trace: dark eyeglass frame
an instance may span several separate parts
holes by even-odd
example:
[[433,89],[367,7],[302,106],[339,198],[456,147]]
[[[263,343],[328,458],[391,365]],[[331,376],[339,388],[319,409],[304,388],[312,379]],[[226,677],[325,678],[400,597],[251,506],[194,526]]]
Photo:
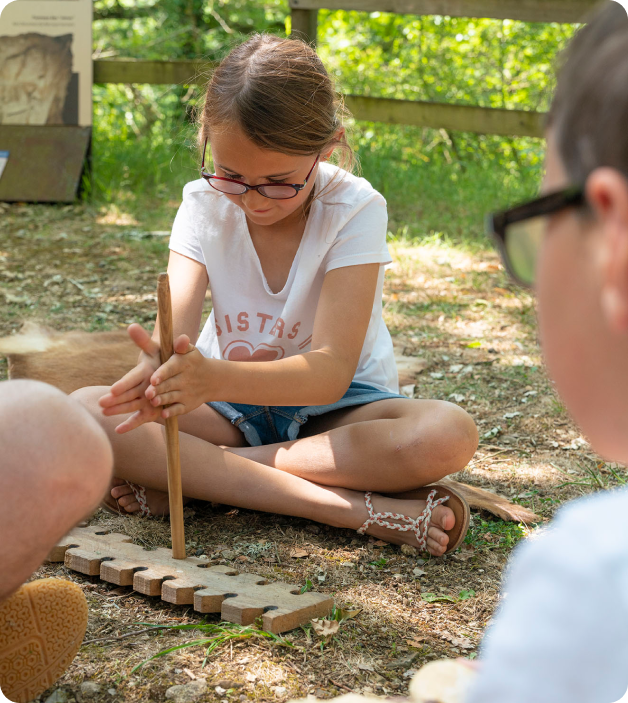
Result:
[[523,280],[517,275],[510,259],[506,243],[508,227],[512,224],[539,217],[553,215],[566,208],[586,204],[585,193],[583,186],[572,186],[565,189],[548,194],[506,210],[488,215],[486,221],[487,232],[495,241],[503,262],[510,275],[516,280],[518,284],[526,288],[534,288],[531,284]]
[[[317,155],[315,161],[302,184],[274,183],[265,183],[253,186],[240,181],[210,174],[205,171],[205,161],[207,142],[207,137],[205,141],[201,169],[201,177],[205,179],[215,190],[224,194],[237,195],[243,195],[250,190],[254,190],[264,197],[275,200],[280,200],[291,199],[297,196],[306,186],[313,171],[319,160],[320,155]],[[236,184],[244,188],[243,193],[226,193],[212,185],[212,180]],[[265,194],[262,189],[275,188],[279,187],[284,188],[294,188],[294,194],[286,197],[277,198]]]

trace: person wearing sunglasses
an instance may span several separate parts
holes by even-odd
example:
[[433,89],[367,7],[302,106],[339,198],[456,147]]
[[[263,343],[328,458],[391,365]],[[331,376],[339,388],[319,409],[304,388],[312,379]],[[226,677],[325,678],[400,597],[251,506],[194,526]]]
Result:
[[[548,122],[546,168],[541,198],[488,217],[489,227],[508,271],[519,284],[536,290],[540,333],[547,369],[571,414],[598,453],[608,460],[628,465],[628,15],[617,2],[605,2],[572,42],[563,65]],[[583,499],[563,508],[546,534],[522,544],[514,555],[504,589],[508,594],[483,644],[478,677],[465,703],[614,703],[628,694],[628,489],[623,489]]]
[[[546,166],[542,197],[486,218],[507,270],[520,285],[536,290],[538,298],[540,331],[547,367],[569,410],[597,452],[610,461],[628,465],[628,16],[619,4],[605,1],[572,41],[560,74],[548,124]],[[628,703],[628,488],[624,488],[579,500],[561,509],[549,528],[518,545],[507,570],[502,603],[484,638],[479,659],[433,662],[419,671],[410,685],[409,702],[471,703]],[[372,700],[361,696],[346,696],[347,701]]]

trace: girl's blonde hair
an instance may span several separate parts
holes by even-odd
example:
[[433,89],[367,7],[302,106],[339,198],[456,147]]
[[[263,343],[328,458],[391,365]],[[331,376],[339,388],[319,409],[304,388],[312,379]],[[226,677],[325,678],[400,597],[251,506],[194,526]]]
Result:
[[354,170],[355,158],[342,130],[343,120],[347,114],[342,98],[336,91],[332,81],[319,57],[311,47],[299,39],[283,39],[269,34],[257,34],[231,51],[215,70],[208,84],[204,106],[200,116],[199,141],[201,145],[214,132],[234,124],[240,127],[248,138],[259,147],[288,154],[306,155],[319,154],[332,147],[338,149],[337,164],[348,171]]

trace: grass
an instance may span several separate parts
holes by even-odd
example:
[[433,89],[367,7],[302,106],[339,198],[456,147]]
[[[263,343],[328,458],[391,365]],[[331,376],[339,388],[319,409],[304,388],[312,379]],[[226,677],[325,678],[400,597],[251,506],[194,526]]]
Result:
[[[90,603],[89,639],[104,639],[103,644],[86,646],[57,686],[76,699],[82,681],[101,682],[111,703],[164,700],[168,687],[190,681],[189,674],[206,677],[211,686],[201,701],[213,700],[216,685],[253,701],[281,701],[310,694],[328,698],[351,690],[385,697],[406,695],[409,679],[395,662],[416,654],[413,669],[437,657],[473,656],[498,602],[502,573],[512,549],[530,530],[476,511],[463,548],[445,559],[424,559],[347,531],[292,518],[197,502],[185,522],[189,554],[204,550],[210,564],[220,564],[333,595],[337,602],[355,605],[337,609],[329,622],[343,622],[325,643],[310,625],[276,639],[258,628],[224,624],[216,615],[204,618],[186,606],[177,607],[70,572],[60,565],[44,565],[36,575],[72,579],[82,587]],[[533,298],[510,283],[482,231],[483,212],[523,197],[537,188],[538,174],[533,165],[514,172],[513,166],[489,159],[490,169],[472,161],[463,166],[433,160],[412,166],[411,154],[400,159],[398,146],[421,145],[423,130],[391,129],[386,147],[372,153],[358,132],[363,174],[387,193],[390,215],[390,247],[394,261],[385,277],[384,320],[407,354],[422,357],[426,369],[415,377],[415,397],[449,399],[463,406],[476,421],[482,439],[476,456],[458,479],[495,491],[549,519],[564,502],[581,495],[627,483],[625,469],[602,462],[581,437],[545,375],[537,342]],[[142,139],[110,139],[97,122],[94,161],[96,177],[92,199],[71,207],[16,205],[0,208],[0,335],[8,334],[30,319],[58,329],[110,330],[137,320],[149,325],[155,320],[155,282],[167,259],[167,238],[150,233],[168,231],[177,208],[183,183],[195,176],[190,134],[181,132],[152,144]],[[99,513],[91,520],[148,548],[167,545],[170,538],[167,522],[126,519]],[[135,632],[139,621],[163,628],[159,637],[147,634],[120,641],[120,634]],[[292,558],[295,547],[308,551],[305,558]],[[7,376],[7,362],[0,358],[0,379]],[[469,640],[462,649],[456,643],[461,636]]]
[[578,480],[566,481],[559,486],[581,486],[593,490],[609,490],[628,485],[628,473],[616,465],[596,460],[587,464],[578,462],[575,469],[567,471],[557,466],[554,467],[566,476],[570,476],[574,474],[579,474]]
[[517,543],[529,533],[529,529],[520,523],[509,522],[505,522],[499,519],[474,519],[465,539],[465,544],[469,545],[475,549],[499,549],[511,551]]
[[[520,156],[515,160],[502,157],[503,145],[498,137],[473,137],[479,146],[476,155],[466,151],[461,160],[446,159],[439,147],[423,155],[426,149],[443,140],[438,130],[357,122],[349,127],[350,139],[359,161],[359,172],[388,199],[390,240],[402,242],[420,242],[432,246],[464,246],[478,252],[490,245],[484,230],[484,218],[487,213],[531,196],[538,190],[541,175],[543,143],[530,139],[508,140],[506,152],[517,151]],[[171,222],[178,206],[185,183],[198,178],[200,158],[196,145],[195,125],[173,116],[172,97],[167,91],[154,98],[156,111],[162,116],[149,132],[130,129],[124,112],[117,108],[114,87],[96,87],[93,153],[93,181],[86,190],[86,197],[97,207],[106,206],[112,218],[135,225],[141,219],[146,230],[158,229]]]
[[205,654],[201,669],[205,667],[208,659],[214,651],[228,643],[256,638],[267,639],[275,645],[293,648],[293,644],[287,640],[272,633],[265,631],[258,626],[243,626],[228,622],[210,623],[204,618],[201,622],[188,625],[157,626],[160,631],[167,630],[172,632],[191,631],[203,633],[205,636],[163,649],[135,666],[129,673],[133,674],[148,663],[171,653],[192,647],[205,647]]
[[[163,700],[168,687],[190,681],[187,671],[212,683],[202,702],[210,700],[216,685],[253,701],[282,700],[313,694],[323,698],[353,690],[384,696],[405,696],[409,680],[396,663],[416,654],[413,669],[435,658],[473,655],[498,601],[502,572],[513,548],[527,533],[527,528],[475,512],[463,549],[444,560],[419,558],[349,532],[296,519],[194,502],[185,526],[190,555],[202,548],[211,564],[221,564],[329,594],[356,614],[325,639],[310,626],[282,635],[286,648],[254,627],[226,625],[216,616],[202,617],[185,606],[177,607],[89,579],[55,564],[42,567],[36,575],[69,578],[84,588],[90,607],[88,638],[105,641],[84,647],[58,686],[74,698],[82,681],[89,678],[114,691],[110,703]],[[459,479],[498,492],[548,518],[568,499],[617,484],[626,476],[621,468],[598,466],[566,414],[554,412],[558,403],[542,367],[531,315],[532,298],[510,286],[492,251],[428,238],[428,242],[390,241],[394,262],[386,277],[384,316],[408,354],[423,357],[426,368],[415,379],[415,397],[448,399],[453,392],[479,425],[480,436],[498,430],[482,442],[476,456]],[[8,334],[25,320],[43,321],[56,329],[112,329],[137,319],[150,324],[155,315],[155,280],[167,257],[165,238],[145,233],[168,229],[168,209],[158,219],[148,201],[139,198],[134,223],[128,222],[129,211],[119,207],[115,218],[110,204],[85,204],[68,209],[46,206],[11,206],[3,211],[0,229],[0,290],[10,295],[0,311],[0,334]],[[144,547],[167,546],[170,537],[167,523],[97,514],[92,523],[127,534]],[[159,637],[147,634],[119,641],[119,635],[136,632],[138,621],[164,627]],[[307,551],[306,558],[291,558],[295,547]],[[330,633],[341,607],[322,631]],[[595,467],[599,481],[580,467]],[[7,375],[6,361],[0,360],[0,375]]]

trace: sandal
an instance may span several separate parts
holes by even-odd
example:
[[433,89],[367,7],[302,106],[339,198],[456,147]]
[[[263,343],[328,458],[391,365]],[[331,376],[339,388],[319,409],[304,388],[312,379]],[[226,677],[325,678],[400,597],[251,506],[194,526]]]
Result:
[[[454,513],[456,522],[451,530],[445,531],[449,538],[448,547],[444,554],[450,553],[459,547],[466,535],[470,524],[470,511],[468,503],[463,496],[449,485],[439,484],[432,484],[413,491],[391,494],[380,494],[400,499],[426,500],[427,504],[423,512],[415,519],[399,513],[375,513],[371,501],[372,492],[365,493],[365,502],[369,517],[356,532],[363,535],[369,527],[374,524],[401,532],[412,531],[415,535],[421,551],[427,551],[427,534],[433,509],[446,502]],[[404,524],[391,523],[389,519],[397,520]]]
[[[145,488],[126,480],[127,485],[131,488],[136,499],[140,507],[139,515],[142,517],[154,517],[148,506],[146,496],[146,492]],[[110,493],[102,500],[100,507],[108,512],[118,515],[131,515],[136,514],[125,510]],[[113,502],[115,500],[115,506]]]
[[32,581],[24,585],[0,605],[0,686],[2,699],[23,703],[36,698],[60,678],[72,662],[82,643],[88,620],[88,606],[81,588],[73,582],[51,578]]

